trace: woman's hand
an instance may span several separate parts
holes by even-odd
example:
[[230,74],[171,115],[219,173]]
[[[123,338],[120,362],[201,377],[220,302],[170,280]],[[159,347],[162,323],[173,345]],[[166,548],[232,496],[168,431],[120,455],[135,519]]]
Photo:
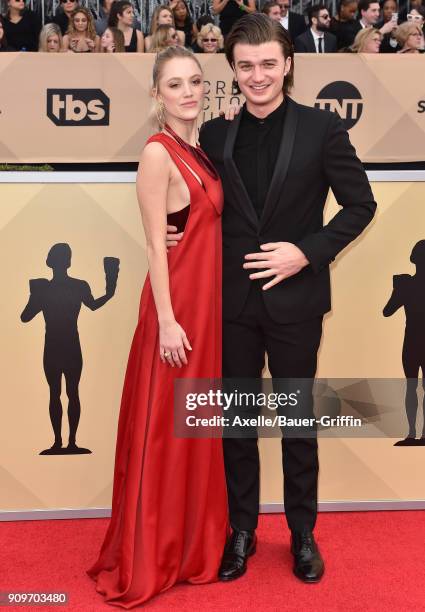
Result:
[[85,41],[87,46],[90,51],[93,51],[95,48],[95,42],[89,38],[85,38]]
[[229,105],[226,109],[222,110],[219,111],[219,116],[224,116],[226,120],[233,120],[239,113],[242,107],[242,105],[237,105],[233,104],[235,105]]
[[176,365],[181,368],[183,364],[187,365],[187,360],[185,352],[185,348],[188,350],[193,350],[182,327],[175,321],[160,324],[159,333],[160,353],[160,357],[163,363],[167,362],[173,367]]

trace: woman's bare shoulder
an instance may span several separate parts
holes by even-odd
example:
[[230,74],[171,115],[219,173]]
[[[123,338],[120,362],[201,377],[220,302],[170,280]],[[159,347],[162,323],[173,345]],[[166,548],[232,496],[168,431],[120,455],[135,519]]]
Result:
[[156,141],[151,141],[146,144],[141,153],[139,161],[139,171],[148,170],[150,175],[156,179],[157,181],[159,177],[163,178],[169,175],[170,171],[170,160],[168,152],[160,142]]

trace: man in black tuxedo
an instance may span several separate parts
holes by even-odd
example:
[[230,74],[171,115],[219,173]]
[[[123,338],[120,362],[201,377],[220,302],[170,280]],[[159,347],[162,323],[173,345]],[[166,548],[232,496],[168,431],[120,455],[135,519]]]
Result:
[[303,16],[294,12],[289,10],[290,8],[290,0],[276,0],[280,6],[281,10],[281,18],[280,22],[283,27],[288,31],[291,37],[292,41],[294,41],[296,37],[303,33],[307,28],[305,20]]
[[330,22],[331,17],[328,10],[324,4],[318,4],[309,7],[308,12],[309,29],[295,39],[294,44],[294,48],[295,52],[308,53],[331,53],[337,51],[337,40],[335,36],[329,32]]
[[[200,143],[220,174],[224,188],[223,235],[223,378],[260,379],[267,351],[269,369],[274,378],[314,378],[324,315],[331,308],[329,265],[340,251],[359,235],[372,219],[376,206],[366,175],[340,119],[336,114],[300,105],[287,96],[293,81],[293,49],[289,34],[276,22],[259,13],[241,18],[234,26],[226,41],[226,55],[247,102],[233,122],[221,117],[204,123],[200,133]],[[316,438],[286,438],[282,442],[285,513],[292,536],[291,550],[294,556],[294,573],[304,582],[317,582],[323,574],[324,564],[313,535],[317,511],[318,458]],[[259,501],[259,458],[256,438],[225,438],[223,442],[231,526],[233,531],[225,550],[219,575],[222,580],[232,580],[245,573],[248,557],[255,552]],[[323,210],[330,187],[342,208],[324,228]],[[173,244],[173,234],[168,233],[168,244]]]

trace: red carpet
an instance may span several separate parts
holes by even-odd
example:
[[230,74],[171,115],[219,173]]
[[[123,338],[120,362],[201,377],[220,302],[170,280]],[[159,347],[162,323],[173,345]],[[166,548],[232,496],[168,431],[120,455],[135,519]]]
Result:
[[[289,533],[281,515],[262,515],[258,531],[259,541],[257,553],[251,560],[247,574],[233,583],[201,586],[179,585],[142,607],[147,610],[208,611],[304,611],[318,612],[349,611],[400,612],[425,610],[425,566],[424,561],[425,527],[425,511],[394,512],[320,513],[315,534],[326,563],[326,572],[320,584],[306,585],[299,582],[291,573],[291,557],[288,549]],[[84,571],[95,560],[107,523],[107,519],[29,521],[1,524],[0,571],[0,590],[35,591],[67,591],[70,599],[67,606],[8,607],[4,610],[64,610],[89,612],[99,610],[121,609],[103,603],[101,596],[96,593],[94,584]]]

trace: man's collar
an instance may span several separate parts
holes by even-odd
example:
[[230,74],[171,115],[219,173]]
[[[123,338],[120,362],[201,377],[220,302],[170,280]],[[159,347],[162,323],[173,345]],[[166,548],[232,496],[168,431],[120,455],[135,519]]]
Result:
[[248,111],[246,104],[244,106],[242,119],[254,123],[258,124],[260,122],[264,123],[265,122],[269,123],[280,118],[284,115],[286,108],[286,102],[284,98],[281,104],[273,111],[265,117],[261,118],[257,117]]
[[322,32],[319,34],[317,34],[311,27],[310,29],[311,33],[314,39],[317,39],[324,38],[324,32]]

